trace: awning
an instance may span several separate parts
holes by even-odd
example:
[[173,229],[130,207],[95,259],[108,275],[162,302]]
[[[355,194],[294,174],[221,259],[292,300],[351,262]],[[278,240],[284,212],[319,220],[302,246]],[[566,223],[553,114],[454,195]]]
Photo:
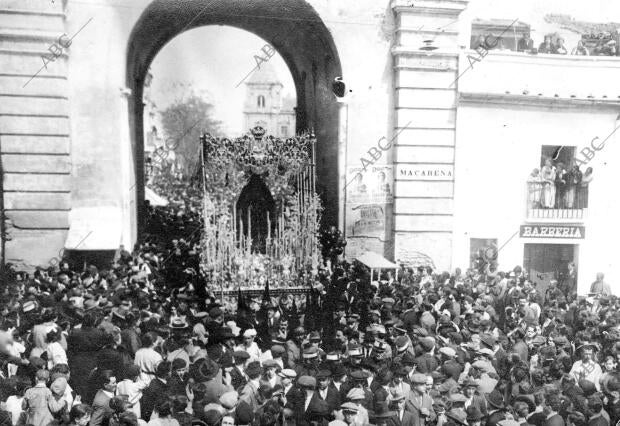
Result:
[[367,251],[367,252],[355,259],[363,264],[372,269],[398,269],[400,265],[393,263],[382,256],[376,253],[371,251]]
[[122,212],[120,207],[106,206],[99,206],[95,207],[84,207],[71,209],[70,218],[70,227],[65,244],[65,249],[70,250],[117,250],[121,244],[122,222]]
[[436,268],[433,259],[427,254],[415,251],[410,251],[401,256],[397,261],[405,266],[414,268],[421,267],[431,267],[434,271]]
[[166,206],[169,204],[168,200],[162,197],[156,193],[151,189],[149,187],[145,187],[145,200],[149,201],[150,205],[153,206],[161,207]]

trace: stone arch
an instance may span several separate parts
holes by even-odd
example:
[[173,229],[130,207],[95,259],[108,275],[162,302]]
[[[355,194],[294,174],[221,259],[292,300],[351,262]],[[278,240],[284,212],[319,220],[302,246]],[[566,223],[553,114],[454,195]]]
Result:
[[[151,63],[163,46],[179,34],[191,29],[208,25],[225,25],[239,28],[259,36],[276,49],[287,65],[292,75],[297,94],[296,131],[313,130],[317,137],[317,190],[327,208],[323,211],[323,224],[328,225],[337,225],[339,200],[338,139],[338,105],[331,89],[334,78],[342,75],[340,60],[332,36],[316,11],[304,0],[287,0],[285,4],[275,0],[188,0],[181,2],[177,0],[154,0],[145,9],[132,30],[127,48],[126,85],[133,92],[129,107],[129,120],[135,165],[137,200],[144,200],[143,110],[142,99],[144,81]],[[139,233],[143,224],[142,203],[137,203],[138,229]]]

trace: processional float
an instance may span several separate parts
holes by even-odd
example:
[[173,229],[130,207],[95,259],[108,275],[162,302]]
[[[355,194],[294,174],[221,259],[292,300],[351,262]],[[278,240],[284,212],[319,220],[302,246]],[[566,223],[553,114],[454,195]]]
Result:
[[315,189],[315,136],[310,133],[283,139],[266,136],[264,128],[256,127],[248,134],[236,139],[219,138],[206,134],[201,135],[204,191],[204,231],[202,239],[201,265],[211,291],[232,294],[239,290],[261,292],[267,281],[272,291],[304,292],[317,274],[321,253],[318,243],[318,229],[322,207]]

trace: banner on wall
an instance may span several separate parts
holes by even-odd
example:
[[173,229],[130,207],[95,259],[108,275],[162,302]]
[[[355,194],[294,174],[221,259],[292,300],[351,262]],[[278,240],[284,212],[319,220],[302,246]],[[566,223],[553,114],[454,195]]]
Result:
[[347,238],[346,258],[354,258],[361,255],[370,250],[379,253],[388,253],[392,244],[391,238],[386,231],[391,230],[391,223],[393,199],[393,165],[374,165],[364,169],[358,166],[352,167],[347,167],[347,180],[349,184],[346,189],[345,224],[345,234]]

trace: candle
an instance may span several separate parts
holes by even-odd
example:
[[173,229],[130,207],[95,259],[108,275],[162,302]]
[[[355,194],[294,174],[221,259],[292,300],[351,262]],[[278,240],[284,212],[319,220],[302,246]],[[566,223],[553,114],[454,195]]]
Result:
[[250,251],[251,249],[251,239],[252,235],[251,220],[251,206],[249,206],[247,215],[248,217],[248,244]]

